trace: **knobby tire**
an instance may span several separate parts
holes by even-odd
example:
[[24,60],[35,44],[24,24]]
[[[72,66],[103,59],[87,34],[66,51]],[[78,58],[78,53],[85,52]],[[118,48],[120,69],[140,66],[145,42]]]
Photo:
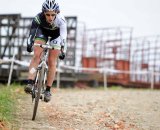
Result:
[[45,70],[44,66],[42,64],[42,67],[40,71],[38,79],[37,88],[38,91],[35,97],[34,107],[33,112],[32,120],[35,120],[36,115],[39,102],[39,100],[41,95],[41,91],[43,83],[44,78]]

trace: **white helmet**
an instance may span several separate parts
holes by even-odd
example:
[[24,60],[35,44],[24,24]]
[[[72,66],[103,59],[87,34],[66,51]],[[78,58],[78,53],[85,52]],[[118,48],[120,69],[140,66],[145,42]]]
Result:
[[54,11],[59,12],[59,6],[57,2],[55,1],[57,0],[47,0],[43,3],[42,8],[43,13],[44,12],[47,11]]

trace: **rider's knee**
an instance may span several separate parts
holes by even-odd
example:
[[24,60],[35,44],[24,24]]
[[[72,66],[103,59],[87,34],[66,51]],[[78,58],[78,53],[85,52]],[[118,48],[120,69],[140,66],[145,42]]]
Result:
[[57,63],[57,60],[50,60],[48,61],[48,65],[51,69],[52,68],[56,67]]
[[33,55],[33,61],[37,63],[41,62],[40,61],[39,55]]

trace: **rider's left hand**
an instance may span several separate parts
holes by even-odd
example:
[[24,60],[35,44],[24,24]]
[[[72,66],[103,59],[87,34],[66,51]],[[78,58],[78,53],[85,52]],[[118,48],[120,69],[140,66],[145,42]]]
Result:
[[59,59],[62,60],[64,60],[65,56],[65,52],[64,54],[63,50],[59,56]]
[[60,61],[61,60],[64,60],[65,56],[64,50],[64,46],[61,46],[61,52],[59,56]]

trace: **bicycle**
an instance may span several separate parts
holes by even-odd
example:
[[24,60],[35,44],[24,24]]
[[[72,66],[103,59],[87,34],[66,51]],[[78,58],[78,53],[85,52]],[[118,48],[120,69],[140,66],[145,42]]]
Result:
[[[37,68],[35,80],[35,84],[34,84],[31,95],[32,95],[32,102],[34,102],[33,114],[32,119],[33,120],[35,120],[36,115],[39,102],[39,99],[42,99],[43,100],[45,90],[45,86],[47,77],[48,68],[47,61],[50,48],[51,49],[56,49],[49,44],[50,38],[46,44],[39,44],[35,43],[34,46],[38,46],[42,48],[43,48],[43,50],[40,62]],[[61,53],[62,55],[63,51],[62,49],[63,49],[61,46]]]

